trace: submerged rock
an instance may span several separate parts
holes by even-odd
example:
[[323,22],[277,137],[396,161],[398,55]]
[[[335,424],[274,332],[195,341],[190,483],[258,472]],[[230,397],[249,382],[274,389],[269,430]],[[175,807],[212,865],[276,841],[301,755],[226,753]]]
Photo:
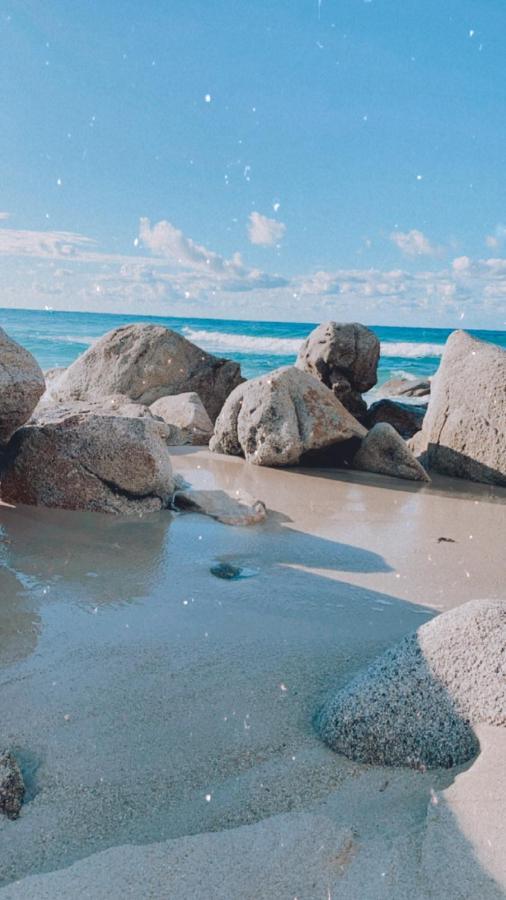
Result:
[[258,574],[258,570],[237,565],[227,562],[218,562],[211,567],[210,572],[216,577],[226,580],[237,580],[252,577]]
[[205,352],[178,333],[161,325],[134,324],[116,328],[98,340],[63,373],[53,391],[55,397],[62,399],[99,399],[106,395],[121,394],[139,403],[150,405],[161,397],[193,391],[198,394],[211,420],[215,420],[227,396],[243,380],[238,363]]
[[506,485],[506,350],[491,343],[479,340],[462,331],[454,331],[448,339],[438,371],[432,381],[432,391],[422,429],[410,442],[410,446],[426,467],[445,474],[481,482]]
[[17,762],[13,754],[8,751],[0,752],[0,813],[6,816],[10,819],[16,819],[19,815],[23,801],[25,790],[23,778]]
[[208,444],[213,432],[213,424],[198,394],[193,391],[181,394],[163,397],[151,404],[150,409],[153,415],[160,417],[169,425],[177,427],[181,433],[187,435],[187,442],[196,445]]
[[169,430],[166,425],[148,416],[133,417],[98,411],[74,411],[58,407],[46,412],[45,418],[18,430],[8,446],[6,467],[2,475],[1,496],[6,502],[126,514],[142,514],[168,506],[175,490],[168,447]]
[[221,490],[178,490],[174,497],[174,506],[178,509],[186,509],[207,515],[227,525],[245,526],[262,523],[266,519],[266,508],[264,503],[239,490],[232,496]]
[[429,482],[430,478],[423,467],[413,454],[404,440],[392,426],[385,422],[380,422],[371,429],[363,441],[352,462],[352,467],[360,470],[412,480]]
[[320,735],[334,750],[360,762],[382,765],[421,767],[449,767],[466,762],[479,752],[478,742],[472,726],[482,722],[500,726],[506,725],[506,602],[498,600],[476,600],[438,616],[386,652],[325,704],[316,722]]
[[344,323],[328,322],[320,325],[311,332],[299,351],[296,366],[317,378],[333,391],[335,395],[351,413],[359,418],[366,413],[367,406],[361,395],[372,388],[377,383],[377,368],[380,351],[380,343],[373,331],[358,323]]
[[0,327],[0,444],[6,445],[14,432],[29,419],[45,389],[45,383],[43,373],[32,354],[13,340]]
[[374,403],[370,406],[364,419],[364,424],[370,429],[380,422],[386,422],[393,426],[398,433],[404,438],[407,439],[411,437],[422,428],[424,418],[426,411],[426,406],[404,403],[387,399],[383,399]]
[[248,461],[258,465],[271,466],[294,465],[300,461],[301,456],[307,452],[336,444],[354,437],[363,437],[366,431],[345,408],[329,389],[312,376],[294,367],[282,367],[268,374],[242,384],[232,392],[215,424],[215,430],[210,443],[210,450],[235,455],[244,455]]

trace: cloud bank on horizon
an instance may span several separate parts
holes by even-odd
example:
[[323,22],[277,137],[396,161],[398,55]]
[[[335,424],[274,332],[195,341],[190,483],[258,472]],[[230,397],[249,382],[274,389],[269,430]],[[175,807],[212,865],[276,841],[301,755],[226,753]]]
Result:
[[503,153],[506,137],[504,58],[506,7],[463,0],[406,5],[404,0],[332,0],[303,4],[217,0],[208,11],[198,3],[167,4],[154,0],[148,10],[111,0],[99,14],[92,4],[71,5],[49,0],[36,10],[6,0],[0,15],[0,51],[4,65],[4,128],[0,137],[0,255],[2,271],[0,305],[147,314],[305,321],[350,317],[367,323],[502,328],[506,326],[506,198]]
[[[442,267],[412,272],[399,268],[388,270],[368,268],[321,270],[285,277],[246,266],[238,252],[228,259],[189,238],[166,219],[154,224],[142,216],[131,253],[115,253],[102,250],[93,238],[67,232],[16,230],[0,226],[0,257],[12,260],[18,280],[25,281],[24,303],[10,302],[18,299],[15,286],[4,285],[4,305],[154,314],[194,315],[251,318],[255,310],[261,318],[283,318],[300,321],[328,316],[357,318],[378,325],[395,315],[396,320],[434,324],[463,323],[484,328],[488,322],[501,326],[506,302],[506,257],[472,259],[466,255],[452,258]],[[393,233],[390,237],[405,256],[439,256],[442,252],[417,230],[404,234]]]

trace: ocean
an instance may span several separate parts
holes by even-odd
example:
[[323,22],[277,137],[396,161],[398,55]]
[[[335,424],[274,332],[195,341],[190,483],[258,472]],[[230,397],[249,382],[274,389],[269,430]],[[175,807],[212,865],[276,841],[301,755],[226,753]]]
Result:
[[[317,323],[290,323],[121,315],[17,309],[2,309],[0,313],[0,324],[8,334],[32,352],[43,369],[59,366],[66,367],[88,348],[93,341],[111,329],[132,322],[146,322],[162,324],[175,330],[208,351],[231,358],[240,363],[245,377],[254,377],[280,366],[292,364],[302,341]],[[420,377],[433,375],[438,366],[444,345],[452,329],[393,327],[371,327],[382,342],[378,386],[389,378],[399,376]],[[506,348],[506,331],[489,331],[471,330],[472,334]]]

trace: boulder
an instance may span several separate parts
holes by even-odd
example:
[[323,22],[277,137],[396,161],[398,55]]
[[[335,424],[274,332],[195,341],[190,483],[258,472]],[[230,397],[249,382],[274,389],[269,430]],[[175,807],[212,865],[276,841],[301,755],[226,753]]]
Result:
[[126,514],[138,514],[158,510],[169,505],[175,488],[168,448],[169,427],[150,416],[124,416],[113,411],[82,409],[62,406],[45,409],[44,416],[18,430],[7,448],[6,466],[2,474],[1,497],[6,502]]
[[0,444],[5,445],[16,430],[27,421],[45,390],[45,383],[43,373],[32,354],[13,340],[0,327]]
[[506,486],[506,350],[491,343],[480,340],[461,330],[451,333],[446,344],[438,371],[432,381],[431,396],[421,432],[412,439],[410,446],[426,467],[451,476]]
[[188,442],[197,445],[208,444],[213,432],[213,424],[198,394],[194,392],[189,392],[177,395],[163,397],[151,404],[150,409],[153,415],[160,417],[168,424],[176,427],[183,433],[188,435]]
[[187,510],[201,513],[209,516],[224,524],[238,526],[247,526],[262,523],[266,518],[266,509],[265,504],[242,491],[237,490],[232,496],[222,490],[189,490],[178,490],[174,497],[174,505],[176,509]]
[[314,376],[331,389],[347,409],[359,418],[366,412],[367,406],[360,395],[375,386],[377,379],[377,368],[380,351],[380,342],[373,332],[362,324],[328,322],[320,325],[312,331],[299,350],[296,366]]
[[506,600],[474,600],[434,618],[381,656],[325,704],[317,719],[317,727],[322,737],[334,750],[360,762],[381,765],[421,767],[449,767],[467,762],[478,752],[479,746],[473,728],[479,723],[506,726]]
[[365,435],[366,431],[345,408],[329,389],[312,376],[294,367],[282,367],[266,375],[246,382],[235,389],[227,400],[216,422],[210,450],[235,455],[244,455],[249,462],[266,466],[296,465],[305,453]]
[[426,411],[426,406],[404,403],[387,399],[383,399],[371,404],[365,416],[364,424],[370,429],[380,422],[388,422],[403,438],[408,439],[421,429]]
[[385,422],[380,422],[369,431],[352,461],[352,467],[360,470],[418,481],[430,481],[428,474],[409,448],[404,440],[392,426]]
[[431,383],[429,379],[394,378],[383,383],[380,389],[382,394],[388,396],[423,397],[430,395],[431,387]]
[[17,762],[13,754],[8,751],[0,751],[0,814],[4,814],[8,819],[16,819],[19,815],[24,797],[25,789],[23,778]]
[[242,380],[239,365],[233,361],[216,357],[202,350],[178,333],[163,326],[142,323],[119,327],[100,338],[61,375],[53,392],[57,399],[95,400],[105,395],[121,394],[139,403],[150,405],[162,397],[192,391],[197,392],[213,423],[228,395]]

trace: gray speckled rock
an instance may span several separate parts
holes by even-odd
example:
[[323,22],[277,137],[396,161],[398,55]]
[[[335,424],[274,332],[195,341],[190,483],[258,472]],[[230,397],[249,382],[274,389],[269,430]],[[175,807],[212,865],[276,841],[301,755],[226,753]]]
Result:
[[377,368],[380,351],[380,343],[373,331],[358,323],[344,323],[328,322],[320,325],[312,331],[299,350],[296,366],[316,377],[332,390],[345,407],[355,415],[359,417],[366,413],[367,406],[360,395],[374,386],[377,380]]
[[506,600],[476,600],[438,616],[386,652],[325,704],[317,719],[317,727],[322,737],[334,750],[361,762],[385,765],[448,767],[466,762],[478,752],[478,744],[472,726],[482,722],[500,726],[506,726]]
[[416,397],[429,397],[431,390],[431,382],[427,379],[401,378],[394,378],[388,380],[381,385],[381,393],[387,396]]
[[367,432],[344,407],[329,389],[312,376],[294,367],[282,367],[268,374],[242,384],[232,392],[215,424],[215,431],[210,443],[210,450],[235,455],[244,455],[249,462],[266,466],[296,465],[305,452],[333,445],[354,437],[363,437]]
[[383,399],[371,404],[364,418],[364,424],[370,429],[380,422],[386,422],[393,426],[398,433],[405,439],[410,438],[421,429],[426,411],[426,406],[400,402],[387,399]]
[[231,390],[242,381],[239,365],[235,362],[208,354],[176,332],[159,325],[135,324],[117,328],[98,340],[63,373],[52,392],[57,399],[99,399],[105,395],[122,394],[137,402],[149,405],[161,397],[191,391],[198,392],[210,418],[214,421]]
[[242,491],[237,490],[231,495],[222,490],[187,490],[183,489],[176,492],[174,499],[175,508],[199,512],[225,524],[237,526],[247,526],[262,523],[266,518],[266,507],[264,503]]
[[167,424],[175,426],[183,433],[188,435],[188,442],[197,445],[208,444],[213,432],[213,424],[198,394],[193,391],[181,394],[161,398],[151,405],[150,409],[153,414],[163,419]]
[[18,430],[8,446],[6,467],[2,475],[1,496],[6,502],[127,514],[141,514],[167,507],[175,490],[168,447],[169,427],[149,416],[122,416],[113,411],[79,411],[63,406],[45,410],[45,417]]
[[352,467],[360,470],[418,481],[430,481],[428,474],[409,448],[405,441],[391,425],[385,422],[380,422],[369,431],[352,461]]
[[432,381],[431,396],[421,432],[414,436],[410,446],[426,467],[445,474],[481,482],[506,485],[506,350],[488,342],[479,340],[462,331],[455,331],[448,338],[438,371]]
[[6,444],[16,429],[27,421],[45,390],[45,383],[42,371],[31,353],[14,341],[0,327],[0,444]]
[[0,753],[0,814],[4,814],[7,818],[16,819],[20,812],[24,796],[25,788],[21,772],[14,755],[6,750]]

